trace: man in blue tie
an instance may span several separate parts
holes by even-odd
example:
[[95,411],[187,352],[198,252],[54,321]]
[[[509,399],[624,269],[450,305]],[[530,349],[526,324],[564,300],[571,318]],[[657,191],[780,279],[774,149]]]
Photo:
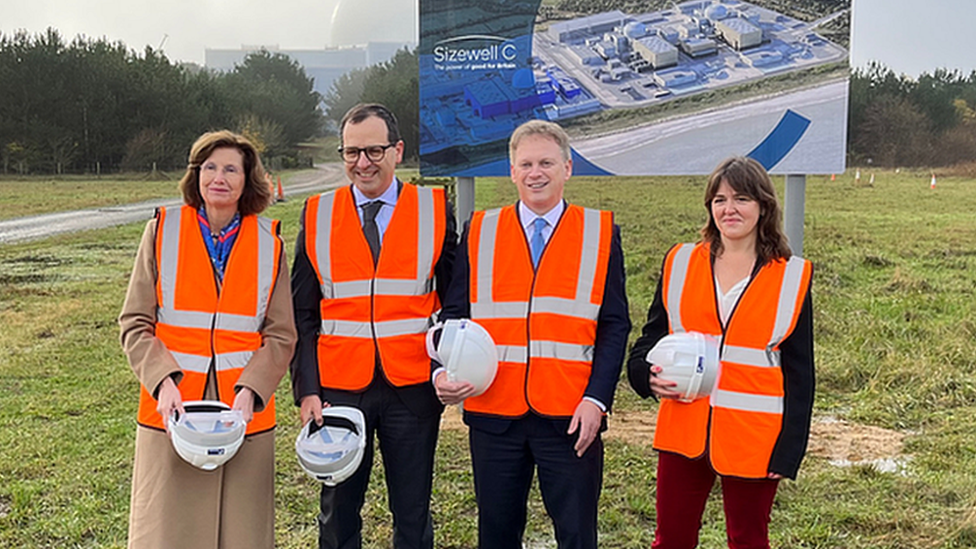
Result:
[[568,136],[562,128],[552,122],[532,120],[517,128],[510,139],[511,177],[518,190],[519,202],[501,209],[476,212],[464,232],[441,318],[472,318],[488,330],[496,345],[500,365],[494,382],[485,393],[474,397],[471,384],[449,381],[441,368],[434,369],[433,380],[439,398],[448,405],[464,401],[464,419],[468,426],[479,520],[480,549],[520,549],[526,518],[526,502],[533,475],[537,469],[541,493],[560,549],[595,549],[597,545],[597,506],[602,483],[603,449],[600,432],[606,428],[605,415],[612,403],[630,328],[620,236],[611,213],[570,204],[563,199],[564,186],[573,171]]

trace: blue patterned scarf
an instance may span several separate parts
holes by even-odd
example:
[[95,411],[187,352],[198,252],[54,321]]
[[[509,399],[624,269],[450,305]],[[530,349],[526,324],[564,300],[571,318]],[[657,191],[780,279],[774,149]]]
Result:
[[204,242],[219,280],[223,280],[225,267],[240,228],[240,214],[236,213],[230,222],[222,229],[218,235],[214,235],[211,231],[204,206],[201,206],[198,211],[198,219]]

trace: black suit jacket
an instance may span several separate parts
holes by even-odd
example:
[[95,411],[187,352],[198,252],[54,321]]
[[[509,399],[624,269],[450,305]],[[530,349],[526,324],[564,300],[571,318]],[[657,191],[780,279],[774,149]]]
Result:
[[[296,324],[298,333],[298,342],[290,368],[293,396],[297,406],[304,396],[317,394],[326,401],[336,404],[356,405],[360,398],[359,394],[347,391],[326,389],[321,386],[318,369],[317,344],[320,326],[320,303],[322,296],[316,273],[305,251],[305,212],[303,208],[297,241],[291,281]],[[449,201],[446,205],[446,229],[441,254],[434,268],[436,290],[442,303],[446,297],[446,289],[450,285],[457,244],[456,223],[452,205]],[[436,396],[431,383],[427,382],[393,389],[411,411],[421,417],[441,412],[443,408]],[[373,383],[388,383],[382,375],[378,364]]]
[[[584,396],[600,401],[610,411],[627,346],[627,339],[631,329],[625,283],[625,273],[619,226],[614,225],[604,296],[598,317],[592,371]],[[467,243],[469,226],[466,222],[464,232],[458,248],[452,283],[443,302],[443,308],[440,319],[470,318],[470,266]],[[465,422],[470,426],[497,433],[504,432],[510,425],[512,419],[464,411]],[[554,427],[564,435],[568,427],[571,417],[550,418]]]

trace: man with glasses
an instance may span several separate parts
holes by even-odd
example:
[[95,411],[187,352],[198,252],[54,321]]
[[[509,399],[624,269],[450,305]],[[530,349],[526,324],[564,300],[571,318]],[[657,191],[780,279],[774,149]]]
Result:
[[378,437],[385,469],[389,503],[393,518],[393,548],[433,548],[433,532],[430,509],[433,462],[442,404],[438,401],[430,381],[430,361],[426,354],[425,335],[432,316],[438,311],[452,273],[456,242],[456,222],[442,189],[423,188],[399,181],[393,172],[403,156],[404,146],[394,114],[380,104],[359,104],[348,111],[340,122],[341,142],[339,153],[351,185],[307,199],[296,246],[292,283],[299,342],[291,367],[293,393],[303,424],[311,420],[322,423],[322,406],[343,405],[359,408],[366,417],[367,443],[362,465],[352,477],[334,487],[323,485],[320,499],[319,548],[346,549],[361,547],[361,511],[373,461],[373,437]]

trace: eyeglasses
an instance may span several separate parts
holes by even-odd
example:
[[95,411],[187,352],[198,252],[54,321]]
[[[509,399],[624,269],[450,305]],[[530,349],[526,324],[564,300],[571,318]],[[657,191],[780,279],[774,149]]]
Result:
[[385,156],[387,149],[396,146],[396,142],[385,145],[372,145],[364,148],[354,147],[340,147],[337,149],[340,155],[346,163],[355,163],[359,160],[361,153],[365,153],[368,160],[372,162],[380,162]]

